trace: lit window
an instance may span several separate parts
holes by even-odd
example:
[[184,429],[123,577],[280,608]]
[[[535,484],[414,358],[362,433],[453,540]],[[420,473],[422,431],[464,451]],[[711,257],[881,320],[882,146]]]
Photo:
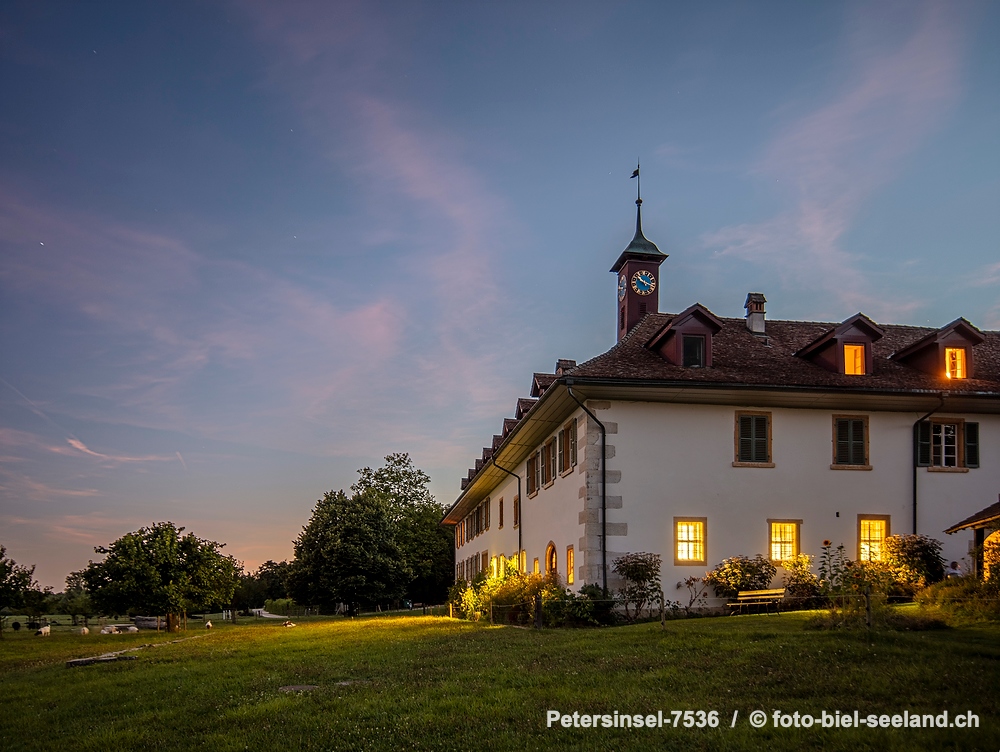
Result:
[[778,562],[786,561],[796,556],[799,552],[799,528],[802,520],[768,520],[769,528],[769,542],[770,560]]
[[889,536],[890,516],[858,516],[858,542],[859,550],[858,557],[859,561],[882,561],[884,554],[884,540]]
[[557,556],[556,549],[553,543],[550,542],[546,550],[545,559],[546,563],[545,566],[546,574],[551,574],[557,572]]
[[844,358],[845,374],[850,375],[865,375],[866,371],[865,345],[844,344]]
[[574,571],[575,569],[575,559],[573,546],[567,546],[567,584],[572,585],[575,579]]
[[946,373],[947,378],[951,378],[962,379],[967,378],[965,348],[945,348],[945,349]]
[[675,565],[706,565],[706,526],[707,518],[674,518],[675,538]]
[[522,550],[520,553],[520,572],[526,572],[526,551]]
[[737,412],[736,417],[736,463],[743,464],[770,465],[771,461],[770,452],[770,413],[747,413]]
[[866,416],[834,416],[834,452],[833,463],[835,467],[868,467],[867,449],[868,445],[868,420]]
[[684,335],[682,339],[683,357],[683,367],[705,367],[705,337],[701,335]]
[[496,556],[490,558],[490,576],[493,578],[497,578],[499,575],[499,567],[498,560]]
[[540,574],[539,560],[537,557],[533,559],[533,573],[535,574]]

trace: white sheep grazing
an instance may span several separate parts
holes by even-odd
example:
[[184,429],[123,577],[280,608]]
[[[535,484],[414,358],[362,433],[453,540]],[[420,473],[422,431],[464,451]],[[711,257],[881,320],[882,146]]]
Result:
[[103,627],[100,634],[105,635],[120,634],[120,630],[116,626],[112,625],[108,625]]
[[46,625],[38,629],[38,631],[34,634],[37,636],[50,636],[50,626]]
[[210,631],[213,627],[212,623],[209,619],[205,624],[205,628]]
[[131,625],[129,626],[128,626],[126,631],[129,633],[136,633],[139,631],[138,627],[134,626],[135,625]]
[[79,634],[82,635],[87,635],[89,634],[89,630],[87,627],[83,627],[79,629]]

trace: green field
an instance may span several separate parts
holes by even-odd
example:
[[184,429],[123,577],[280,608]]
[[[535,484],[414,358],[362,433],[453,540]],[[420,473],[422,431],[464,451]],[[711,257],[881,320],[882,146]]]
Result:
[[[845,633],[804,629],[806,613],[780,615],[688,620],[603,629],[543,630],[493,627],[437,617],[300,620],[294,629],[266,620],[170,635],[151,632],[114,636],[81,636],[57,629],[49,639],[5,631],[0,650],[0,750],[271,749],[647,749],[657,747],[696,749],[1000,749],[1000,625],[917,632]],[[821,711],[868,714],[977,714],[980,728],[771,728],[773,710],[821,715]],[[718,711],[718,728],[546,728],[546,710],[586,714],[653,714],[675,710]],[[137,660],[66,669],[66,660],[145,644],[156,645],[131,653]],[[747,719],[758,708],[768,712],[767,727],[755,730]],[[284,685],[319,685],[313,692],[280,692]]]

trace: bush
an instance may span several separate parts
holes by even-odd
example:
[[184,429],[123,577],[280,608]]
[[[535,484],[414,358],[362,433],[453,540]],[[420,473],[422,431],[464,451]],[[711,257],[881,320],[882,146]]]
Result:
[[264,610],[270,613],[275,614],[288,616],[293,615],[292,612],[299,610],[300,607],[290,598],[283,598],[279,599],[269,599],[265,601]]
[[738,556],[723,560],[717,567],[705,575],[705,582],[712,586],[717,596],[727,598],[736,598],[738,591],[768,589],[776,573],[775,565],[758,553],[754,558],[743,556]]
[[960,624],[990,621],[1000,621],[1000,582],[995,578],[988,581],[981,580],[973,576],[949,578],[926,588],[916,595],[916,602],[925,610],[943,615],[950,623]]
[[819,584],[820,594],[827,598],[830,609],[829,619],[831,626],[852,627],[886,625],[889,616],[888,597],[889,589],[894,580],[893,568],[882,562],[857,562],[847,558],[843,544],[834,549],[827,540],[822,547]]
[[884,543],[887,563],[892,570],[894,591],[911,597],[916,591],[944,579],[944,562],[940,554],[942,546],[941,542],[928,536],[915,534],[887,536]]
[[535,617],[536,594],[542,597],[542,623],[548,627],[610,624],[615,621],[614,602],[598,585],[584,586],[579,594],[567,590],[556,575],[526,574],[518,572],[516,558],[508,560],[506,568],[500,567],[503,574],[489,577],[482,573],[471,582],[459,581],[450,589],[450,601],[460,617],[475,621],[488,618],[497,623],[520,624],[533,624]]
[[[630,553],[617,558],[612,562],[612,570],[623,579],[623,584],[618,590],[620,602],[624,605],[625,615],[628,620],[633,621],[640,616],[642,609],[648,604],[650,617],[655,604],[662,604],[663,597],[660,582],[661,557],[657,554],[645,553]],[[633,604],[634,610],[630,613],[628,604]]]
[[784,586],[788,592],[788,596],[794,606],[805,607],[811,605],[819,594],[819,579],[812,571],[813,556],[801,553],[781,563],[783,571],[782,579]]

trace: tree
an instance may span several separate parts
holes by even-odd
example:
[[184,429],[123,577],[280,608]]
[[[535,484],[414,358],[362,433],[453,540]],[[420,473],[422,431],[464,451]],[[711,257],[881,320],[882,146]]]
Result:
[[220,553],[224,544],[198,538],[192,533],[181,535],[185,528],[176,528],[172,522],[164,522],[127,534],[107,547],[96,547],[95,552],[106,555],[105,561],[98,563],[90,562],[82,576],[96,608],[103,613],[142,612],[167,615],[168,631],[178,631],[180,613],[190,610],[230,604],[242,567],[234,558]]
[[289,563],[285,561],[279,563],[269,560],[259,566],[255,573],[242,574],[233,598],[234,607],[245,613],[250,609],[263,607],[266,601],[288,598],[285,582],[289,569]]
[[412,601],[438,603],[447,600],[447,592],[454,576],[454,544],[452,531],[441,526],[440,522],[446,511],[445,506],[435,501],[428,488],[430,477],[414,465],[407,452],[386,455],[384,466],[376,470],[366,467],[359,470],[359,480],[351,487],[354,492],[373,494],[384,500],[395,524],[395,537],[400,548],[403,562],[412,575],[404,594]]
[[403,563],[389,506],[381,496],[367,492],[347,496],[343,491],[329,491],[316,504],[310,520],[294,543],[295,557],[290,569],[288,581],[288,592],[297,602],[333,610],[340,604],[346,605],[349,613],[356,614],[360,606],[384,603],[401,597],[410,573]]
[[[13,559],[6,557],[6,548],[0,543],[0,611],[21,606],[24,602],[25,595],[30,591],[37,588],[37,584],[33,579],[35,565],[29,567],[17,564]],[[2,637],[3,625],[6,617],[0,614],[0,637]]]
[[74,626],[78,625],[78,617],[83,617],[85,627],[94,613],[93,604],[88,592],[84,576],[85,570],[70,572],[66,579],[64,592],[59,596],[58,612],[70,614]]

